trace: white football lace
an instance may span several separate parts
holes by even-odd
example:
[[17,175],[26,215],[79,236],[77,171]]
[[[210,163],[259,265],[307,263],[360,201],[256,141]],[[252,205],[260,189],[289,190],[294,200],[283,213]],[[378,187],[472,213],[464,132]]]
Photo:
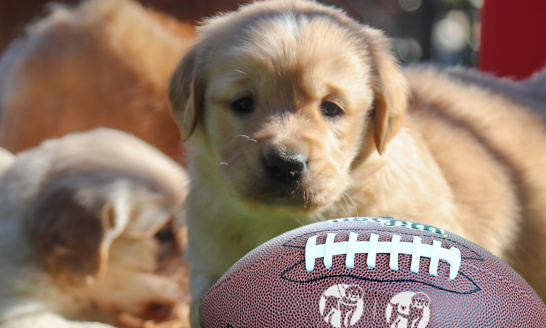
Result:
[[413,242],[400,242],[401,237],[393,234],[392,241],[379,242],[377,234],[370,234],[370,241],[357,241],[358,233],[350,232],[348,241],[344,242],[334,242],[336,234],[330,232],[327,236],[325,244],[316,245],[317,235],[313,236],[308,239],[305,249],[305,265],[308,272],[310,272],[314,269],[315,259],[320,258],[324,258],[324,266],[329,269],[332,265],[332,257],[336,255],[341,255],[346,254],[346,266],[349,270],[354,268],[354,262],[355,254],[360,254],[367,253],[367,266],[374,269],[376,262],[376,254],[390,254],[390,269],[398,271],[398,254],[408,254],[412,256],[411,267],[411,272],[419,273],[420,257],[430,258],[429,273],[433,276],[437,276],[438,265],[440,260],[444,260],[450,264],[450,272],[449,276],[450,280],[454,280],[458,273],[461,263],[461,257],[459,248],[451,247],[450,249],[442,248],[440,241],[434,240],[433,245],[421,244],[421,238],[416,236],[413,238]]

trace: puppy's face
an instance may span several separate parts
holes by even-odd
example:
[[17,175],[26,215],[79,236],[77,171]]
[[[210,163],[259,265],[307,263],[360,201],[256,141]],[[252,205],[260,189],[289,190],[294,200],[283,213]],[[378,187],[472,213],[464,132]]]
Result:
[[113,241],[108,253],[107,263],[101,275],[96,278],[96,282],[85,289],[88,297],[100,307],[114,313],[125,312],[146,320],[162,320],[170,317],[175,303],[183,296],[180,275],[183,269],[182,256],[182,236],[175,223],[176,207],[161,194],[149,190],[134,188],[132,192],[134,201],[130,211],[130,219],[121,234]]
[[77,179],[86,184],[90,181],[100,181],[100,177],[91,175],[95,180],[81,173],[77,177],[69,175],[53,179],[46,184],[34,207],[30,232],[37,245],[49,273],[65,293],[73,295],[83,302],[82,307],[92,305],[109,316],[126,313],[145,319],[161,320],[169,317],[173,306],[181,297],[183,292],[180,274],[183,269],[181,235],[175,228],[179,198],[160,186],[137,178],[132,181],[122,180],[104,185],[81,185]]
[[[331,206],[339,200],[348,185],[352,168],[365,158],[374,145],[381,151],[389,137],[388,120],[401,116],[405,108],[389,110],[392,106],[386,93],[385,81],[379,71],[393,74],[393,80],[403,80],[392,59],[384,48],[382,35],[376,31],[362,27],[336,11],[313,3],[296,1],[288,4],[283,8],[282,2],[260,3],[247,8],[238,13],[211,22],[201,31],[204,38],[184,60],[171,81],[170,94],[173,111],[185,133],[190,134],[197,126],[197,137],[206,144],[208,163],[217,169],[221,186],[244,203],[251,205],[282,207],[308,212],[318,211]],[[405,83],[397,81],[393,85],[392,98],[405,98]],[[391,132],[396,130],[395,124],[391,124]]]
[[[289,17],[276,19],[251,31],[237,44],[224,44],[211,60],[208,72],[211,76],[206,93],[205,128],[219,165],[219,170],[229,191],[250,204],[254,203],[288,206],[311,211],[327,206],[340,196],[347,184],[350,165],[360,148],[366,121],[373,99],[369,76],[369,65],[362,60],[363,48],[351,43],[347,35],[332,33],[327,21],[319,20],[301,26]],[[290,29],[287,37],[278,37],[285,33],[281,28]]]

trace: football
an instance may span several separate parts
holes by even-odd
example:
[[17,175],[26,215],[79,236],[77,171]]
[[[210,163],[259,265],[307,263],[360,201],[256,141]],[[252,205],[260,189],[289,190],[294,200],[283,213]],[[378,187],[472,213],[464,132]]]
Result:
[[228,270],[202,298],[200,306],[201,325],[205,328],[342,327],[404,328],[447,327],[546,327],[546,306],[528,284],[510,267],[488,251],[465,239],[441,229],[417,223],[385,217],[359,217],[325,221],[295,229],[269,241],[249,253]]

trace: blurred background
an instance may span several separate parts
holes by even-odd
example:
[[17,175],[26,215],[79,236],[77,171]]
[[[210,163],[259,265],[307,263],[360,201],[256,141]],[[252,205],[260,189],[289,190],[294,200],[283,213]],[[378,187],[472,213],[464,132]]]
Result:
[[[351,16],[367,24],[385,31],[393,40],[393,51],[404,64],[422,61],[432,61],[442,65],[458,65],[473,67],[477,65],[477,53],[480,43],[480,11],[484,0],[322,0],[321,2],[342,8]],[[24,34],[25,25],[33,20],[46,15],[49,0],[0,0],[0,53],[12,39]],[[244,0],[139,0],[142,4],[168,14],[182,21],[197,23],[202,17],[211,16],[220,11],[233,10]],[[62,0],[54,2],[73,5],[79,0]]]
[[483,0],[326,0],[321,2],[335,5],[344,9],[353,17],[367,24],[385,31],[393,40],[393,51],[402,63],[410,63],[422,61],[431,61],[444,65],[459,65],[472,67],[477,65],[477,52],[479,48],[480,22],[480,10],[483,4]]
[[[0,146],[15,154],[37,146],[44,140],[60,137],[72,132],[91,130],[98,127],[107,127],[128,132],[156,147],[183,166],[188,165],[179,130],[172,119],[167,98],[167,86],[171,73],[189,46],[195,41],[193,28],[202,18],[232,10],[251,0],[138,0],[148,11],[131,2],[135,10],[127,12],[129,33],[116,35],[110,28],[119,32],[122,24],[112,19],[97,20],[98,23],[79,28],[78,23],[54,24],[44,33],[25,33],[32,22],[45,21],[54,2],[75,7],[81,0],[0,0]],[[342,8],[353,18],[384,31],[392,40],[392,51],[402,64],[430,62],[443,66],[479,67],[482,71],[516,79],[527,78],[546,63],[546,0],[320,0],[320,2]],[[180,301],[186,308],[180,318],[187,318],[188,297]],[[8,46],[14,39],[20,39],[6,52]],[[185,287],[186,276],[183,272],[180,279]],[[185,320],[183,325],[161,327],[186,327]],[[174,17],[179,23],[160,13]],[[142,327],[138,323],[127,327]],[[160,49],[148,53],[147,49]]]

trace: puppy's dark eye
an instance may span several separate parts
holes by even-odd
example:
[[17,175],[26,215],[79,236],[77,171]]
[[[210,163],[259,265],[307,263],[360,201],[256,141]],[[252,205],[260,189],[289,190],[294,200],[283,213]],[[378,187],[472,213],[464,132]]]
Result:
[[342,111],[339,106],[331,102],[323,102],[321,106],[322,113],[326,116],[331,117],[335,117],[339,116],[342,112]]
[[175,239],[175,235],[172,227],[170,225],[163,228],[156,233],[154,237],[160,242],[165,243],[173,242]]
[[254,106],[253,99],[249,97],[244,97],[246,98],[241,98],[231,103],[231,108],[235,111],[242,114],[246,114],[251,112],[254,110]]

